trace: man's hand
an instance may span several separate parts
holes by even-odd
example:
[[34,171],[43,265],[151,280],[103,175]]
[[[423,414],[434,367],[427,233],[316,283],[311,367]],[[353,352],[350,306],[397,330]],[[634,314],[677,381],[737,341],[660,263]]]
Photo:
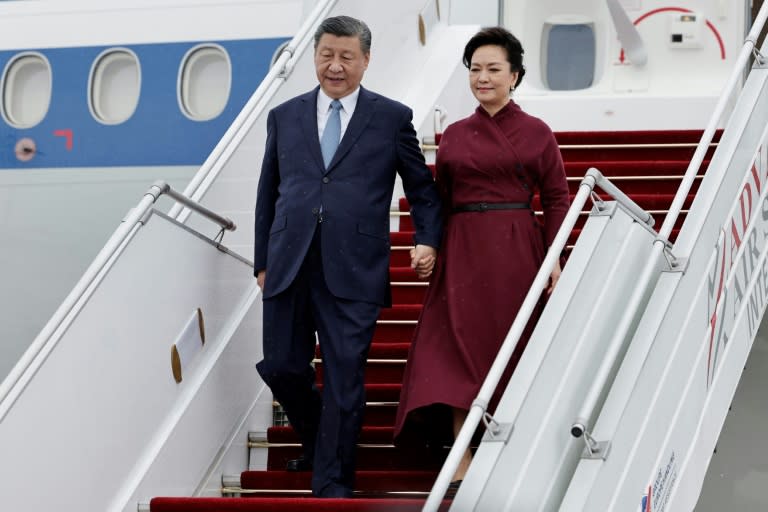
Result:
[[436,259],[436,249],[430,246],[418,244],[410,251],[411,261],[411,266],[416,272],[419,278],[424,279],[429,277],[433,271]]
[[257,275],[257,282],[258,286],[261,288],[262,292],[264,288],[265,276],[266,270],[260,270]]

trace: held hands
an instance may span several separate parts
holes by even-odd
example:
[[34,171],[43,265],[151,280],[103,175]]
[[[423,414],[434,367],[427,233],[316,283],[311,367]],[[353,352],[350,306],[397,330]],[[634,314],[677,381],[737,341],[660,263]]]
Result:
[[424,279],[429,277],[433,271],[436,259],[436,249],[427,245],[418,244],[410,251],[411,261],[411,266],[416,272],[419,278]]

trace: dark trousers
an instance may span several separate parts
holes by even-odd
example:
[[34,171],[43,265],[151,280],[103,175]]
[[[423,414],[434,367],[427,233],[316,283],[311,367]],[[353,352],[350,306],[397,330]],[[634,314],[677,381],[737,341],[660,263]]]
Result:
[[[314,461],[312,489],[314,495],[332,497],[350,496],[354,487],[355,450],[362,424],[365,403],[364,370],[380,307],[375,304],[345,300],[333,296],[328,289],[323,275],[319,224],[312,244],[295,281],[284,292],[263,301],[264,359],[257,364],[258,371],[284,409],[291,424],[301,440],[305,456]],[[315,372],[311,364],[315,354],[315,332],[318,338],[323,364],[323,391],[321,396],[315,384]]]

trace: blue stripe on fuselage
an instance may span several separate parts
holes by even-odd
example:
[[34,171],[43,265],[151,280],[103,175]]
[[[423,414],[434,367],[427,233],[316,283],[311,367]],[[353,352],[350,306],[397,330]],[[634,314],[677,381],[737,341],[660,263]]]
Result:
[[[275,49],[288,38],[263,39],[226,41],[206,41],[223,47],[229,55],[232,67],[231,92],[224,111],[215,119],[200,122],[191,120],[180,111],[177,92],[179,68],[186,53],[202,42],[121,45],[137,54],[141,68],[141,90],[138,105],[132,117],[120,125],[104,125],[93,118],[88,106],[88,80],[93,61],[112,46],[12,50],[0,52],[0,69],[4,69],[9,60],[23,51],[36,51],[48,58],[52,71],[52,93],[49,111],[41,123],[29,129],[15,129],[0,116],[0,169],[77,167],[201,165],[265,76]],[[35,142],[37,153],[29,162],[18,161],[15,152],[16,142],[23,138],[30,138]],[[65,137],[53,135],[58,130],[72,130],[72,149],[67,149]]]

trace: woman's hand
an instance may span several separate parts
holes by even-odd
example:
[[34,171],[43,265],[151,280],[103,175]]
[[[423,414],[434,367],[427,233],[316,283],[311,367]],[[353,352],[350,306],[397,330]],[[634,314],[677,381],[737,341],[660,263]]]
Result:
[[550,281],[549,285],[546,290],[547,295],[549,295],[553,292],[554,288],[558,281],[562,271],[559,260],[557,261],[555,266],[550,276]]

